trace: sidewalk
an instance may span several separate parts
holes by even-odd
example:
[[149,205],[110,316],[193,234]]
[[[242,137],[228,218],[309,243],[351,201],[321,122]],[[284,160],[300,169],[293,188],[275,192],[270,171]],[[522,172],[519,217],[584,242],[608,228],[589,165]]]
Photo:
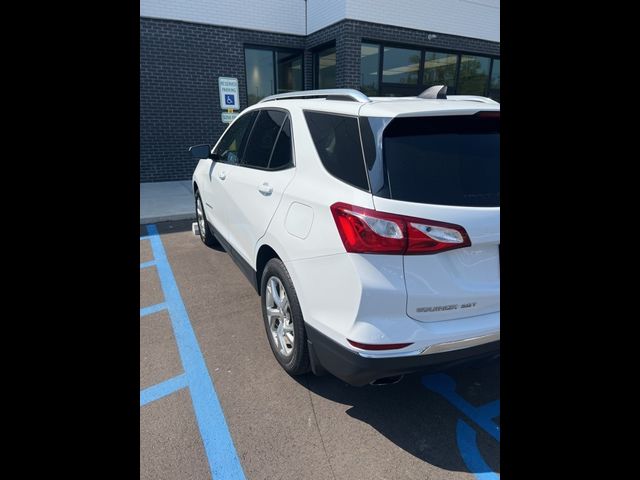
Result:
[[195,219],[195,212],[194,199],[190,180],[150,183],[140,183],[140,224],[146,224],[172,220]]

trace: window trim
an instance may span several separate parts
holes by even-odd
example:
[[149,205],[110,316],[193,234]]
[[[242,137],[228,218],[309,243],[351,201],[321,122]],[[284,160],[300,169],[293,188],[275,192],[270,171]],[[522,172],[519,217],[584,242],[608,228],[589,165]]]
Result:
[[246,102],[248,107],[258,104],[256,103],[249,106],[248,78],[249,78],[247,69],[246,56],[246,49],[271,51],[272,55],[272,59],[273,69],[272,73],[274,81],[274,91],[269,95],[277,94],[278,87],[277,82],[278,77],[277,72],[277,66],[276,52],[297,53],[301,59],[301,83],[304,90],[305,82],[305,49],[264,45],[257,45],[249,43],[243,43],[244,77],[245,81],[244,87],[246,98]]
[[[370,194],[370,182],[363,150],[360,129],[359,116],[341,113],[311,109],[302,109],[302,113],[305,120],[305,124],[309,134],[311,136],[313,145],[319,160],[321,166],[326,173],[337,180],[349,186]],[[325,166],[321,156],[317,149],[305,115],[306,112],[345,117],[356,119],[360,149],[362,157],[364,172],[368,187],[368,190],[362,188],[332,174]]]
[[[284,125],[288,119],[290,120],[291,130],[291,141],[292,161],[287,165],[274,169],[268,167],[260,167],[241,163],[235,164],[228,164],[233,166],[269,172],[277,172],[287,170],[296,167],[295,147],[294,143],[293,124],[290,113],[286,108],[266,106],[254,109],[248,113],[255,112],[260,113],[261,111],[274,110],[285,112],[285,117],[274,142],[269,158],[268,165],[270,165],[274,149]],[[257,118],[253,123],[247,141],[248,142],[251,137]]]

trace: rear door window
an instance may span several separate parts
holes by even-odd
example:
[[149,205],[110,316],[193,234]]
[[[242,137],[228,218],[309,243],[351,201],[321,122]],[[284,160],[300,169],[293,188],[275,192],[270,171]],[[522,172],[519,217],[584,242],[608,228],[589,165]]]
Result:
[[291,129],[290,128],[290,119],[287,118],[280,132],[273,151],[269,165],[269,169],[274,170],[278,170],[286,168],[293,165],[292,154]]
[[396,118],[385,128],[383,138],[383,155],[387,186],[384,197],[411,202],[442,205],[484,207],[496,207],[500,205],[500,121],[499,112],[485,112],[473,115]]
[[356,117],[309,111],[305,111],[304,113],[315,147],[324,166],[329,173],[339,179],[360,189],[369,190],[368,183],[359,135],[358,122]]

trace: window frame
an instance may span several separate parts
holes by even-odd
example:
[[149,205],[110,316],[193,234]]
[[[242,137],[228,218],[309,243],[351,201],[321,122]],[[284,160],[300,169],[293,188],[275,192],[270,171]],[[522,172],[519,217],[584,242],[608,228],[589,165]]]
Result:
[[[258,115],[261,111],[274,110],[280,111],[285,113],[285,117],[279,130],[272,147],[267,168],[242,163],[234,164],[229,164],[238,167],[247,168],[257,170],[271,172],[277,172],[290,169],[296,167],[296,162],[294,141],[293,124],[290,113],[286,108],[266,106],[259,108],[253,109],[250,113],[255,111]],[[290,121],[291,139],[290,138],[292,158],[290,163],[284,166],[277,168],[270,168],[271,160],[274,150],[287,119]],[[248,143],[251,138],[257,120],[257,116],[253,123],[245,144]]]
[[304,49],[263,45],[257,45],[244,42],[243,47],[244,72],[245,84],[244,88],[248,107],[255,105],[260,102],[259,101],[249,106],[248,75],[246,57],[246,49],[270,51],[272,55],[272,62],[273,66],[272,70],[274,89],[275,91],[269,95],[277,94],[278,88],[278,67],[276,53],[279,52],[299,54],[301,61],[301,83],[303,90],[305,83],[305,60]]

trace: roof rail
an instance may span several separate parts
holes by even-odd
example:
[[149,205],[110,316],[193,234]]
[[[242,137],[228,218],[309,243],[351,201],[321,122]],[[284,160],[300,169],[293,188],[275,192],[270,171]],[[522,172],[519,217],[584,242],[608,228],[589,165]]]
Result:
[[452,95],[448,97],[449,100],[468,101],[473,101],[490,104],[500,104],[492,99],[487,97],[471,95]]
[[362,102],[369,102],[371,101],[368,96],[357,90],[356,89],[325,89],[300,91],[278,94],[269,96],[262,99],[259,103],[277,100],[291,99],[322,98],[330,100],[338,100]]

